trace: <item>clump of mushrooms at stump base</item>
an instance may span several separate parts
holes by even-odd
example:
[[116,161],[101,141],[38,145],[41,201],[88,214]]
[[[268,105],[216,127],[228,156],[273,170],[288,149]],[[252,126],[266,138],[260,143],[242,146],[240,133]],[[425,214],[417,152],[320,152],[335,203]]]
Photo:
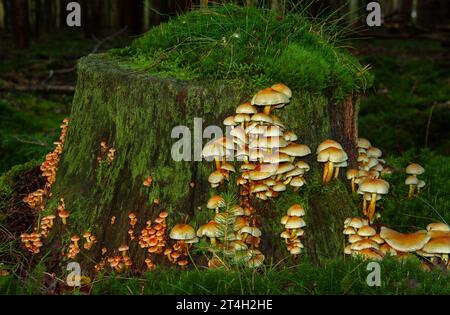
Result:
[[307,226],[302,217],[305,215],[305,211],[303,207],[299,204],[294,204],[287,210],[287,214],[281,218],[281,223],[285,229],[280,235],[285,241],[287,248],[291,255],[297,255],[301,253],[304,246],[301,241],[301,239],[304,235],[303,227]]

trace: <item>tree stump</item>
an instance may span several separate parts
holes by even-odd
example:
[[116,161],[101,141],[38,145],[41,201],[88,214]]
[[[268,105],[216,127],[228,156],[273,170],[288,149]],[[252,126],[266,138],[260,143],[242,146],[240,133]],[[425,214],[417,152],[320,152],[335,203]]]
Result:
[[[213,216],[206,208],[206,202],[210,196],[219,192],[208,187],[207,177],[214,167],[212,162],[174,161],[171,156],[172,145],[178,140],[171,137],[172,128],[182,125],[187,126],[194,137],[201,136],[202,130],[194,130],[194,118],[203,118],[203,129],[210,125],[221,125],[224,118],[233,114],[237,105],[250,99],[257,90],[242,86],[232,86],[220,81],[194,82],[155,77],[128,69],[110,60],[107,55],[97,54],[82,58],[78,64],[78,78],[66,141],[51,199],[47,205],[47,211],[55,211],[59,199],[63,197],[70,215],[67,226],[57,222],[52,238],[54,247],[61,249],[61,240],[66,240],[73,234],[81,235],[89,230],[97,237],[98,243],[89,251],[85,251],[76,259],[92,264],[100,259],[102,246],[108,249],[107,255],[118,254],[117,250],[122,243],[129,243],[131,259],[143,269],[146,250],[139,247],[136,240],[130,241],[127,232],[129,228],[128,214],[133,211],[139,219],[134,231],[136,238],[148,219],[154,219],[162,209],[169,212],[169,227],[184,220],[186,215],[194,226],[205,223]],[[321,165],[315,162],[315,149],[320,142],[327,138],[332,138],[342,143],[353,164],[356,152],[357,126],[357,95],[350,96],[343,102],[333,102],[324,95],[311,94],[306,91],[293,91],[292,102],[277,112],[288,129],[294,131],[299,137],[299,142],[309,145],[313,153],[306,160],[315,171],[306,175],[307,185],[298,192],[286,191],[286,196],[267,204],[267,208],[276,209],[279,216],[284,214],[292,201],[299,196],[307,210],[306,244],[309,255],[317,262],[324,257],[333,257],[342,253],[342,225],[345,217],[350,216],[354,208],[350,195],[343,182],[335,181],[323,190],[320,183]],[[262,252],[269,256],[283,250],[272,240],[277,239],[282,228],[278,221],[267,216],[263,221],[263,235]],[[96,159],[101,153],[101,141],[115,149],[115,158],[109,163],[103,154],[101,163]],[[144,186],[143,182],[150,175],[153,180],[151,187]],[[153,199],[160,199],[160,205],[155,204]],[[192,158],[195,150],[202,149],[192,147]],[[115,223],[111,224],[111,217],[115,217]],[[203,146],[209,140],[203,138]]]

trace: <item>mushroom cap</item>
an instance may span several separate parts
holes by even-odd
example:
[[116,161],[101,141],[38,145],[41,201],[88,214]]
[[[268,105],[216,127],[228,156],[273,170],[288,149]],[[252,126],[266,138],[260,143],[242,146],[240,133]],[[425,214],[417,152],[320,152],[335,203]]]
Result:
[[358,171],[357,169],[353,169],[351,168],[346,171],[346,178],[350,180],[350,179],[357,178],[358,176]]
[[268,126],[265,130],[263,134],[264,137],[276,137],[280,136],[284,138],[284,135],[282,129],[278,126],[277,126],[271,125],[273,126]]
[[176,224],[171,230],[169,235],[171,239],[178,240],[188,240],[192,239],[196,237],[196,233],[192,226],[191,226],[187,224]]
[[369,239],[362,239],[360,240],[355,242],[351,244],[351,249],[355,251],[359,251],[365,249],[372,248],[379,249],[379,245],[374,241]]
[[406,178],[405,183],[407,185],[417,185],[419,181],[417,177],[412,175],[411,175]]
[[[249,147],[250,149],[259,148],[271,148],[269,149],[276,148],[282,148],[287,146],[288,145],[286,140],[282,137],[281,137],[275,136],[277,137],[259,137],[251,142],[250,141]],[[280,152],[282,152],[281,149]]]
[[281,238],[285,239],[289,239],[291,238],[291,234],[288,232],[290,231],[284,230],[280,235]]
[[374,236],[376,234],[376,230],[372,227],[368,225],[364,225],[366,226],[362,226],[358,231],[357,234],[363,237],[367,237]]
[[285,129],[285,127],[280,118],[276,115],[272,114],[271,117],[272,121],[273,119],[273,124],[282,128]]
[[197,231],[196,235],[199,237],[207,236],[208,238],[212,238],[219,237],[220,233],[220,224],[212,220],[206,224],[202,225]]
[[301,187],[306,183],[305,179],[301,176],[296,176],[295,178],[294,176],[290,182],[290,185],[293,187]]
[[248,172],[248,179],[255,181],[263,180],[268,178],[272,176],[274,173],[275,172],[263,171],[252,170]]
[[255,94],[251,101],[252,106],[253,105],[258,105],[269,106],[289,103],[289,97],[285,94],[277,91],[272,88],[267,88],[262,90],[261,90]]
[[271,154],[264,157],[263,162],[266,163],[270,163],[274,164],[279,163],[290,162],[291,160],[290,156],[288,154],[279,152],[280,151],[276,151]]
[[225,202],[223,198],[219,195],[214,195],[208,200],[207,204],[207,208],[210,209],[215,209],[221,207],[225,205]]
[[295,216],[300,217],[305,215],[305,211],[303,207],[299,204],[293,204],[287,211],[287,215],[290,216]]
[[199,239],[196,235],[195,237],[191,239],[185,240],[185,243],[190,244],[196,243],[200,240]]
[[286,173],[294,169],[296,167],[290,163],[282,163],[280,164],[279,164],[274,174],[277,175]]
[[287,187],[284,183],[278,183],[272,187],[273,191],[278,192],[286,191]]
[[226,126],[234,126],[238,123],[235,120],[234,116],[229,116],[224,119],[223,124]]
[[256,227],[244,226],[240,231],[239,229],[239,234],[241,234],[246,233],[251,235],[255,237],[260,237],[261,235],[261,231]]
[[290,141],[294,141],[298,140],[298,138],[296,134],[294,132],[290,131],[286,131],[285,130],[284,135],[285,140]]
[[205,157],[222,157],[226,155],[226,151],[224,147],[219,143],[215,140],[207,143],[204,147],[202,151],[202,156]]
[[281,219],[280,221],[282,225],[285,225],[289,219],[291,217],[288,215],[284,215]]
[[257,108],[254,106],[249,102],[244,102],[246,103],[243,103],[236,108],[236,113],[239,114],[252,114],[257,113]]
[[363,192],[378,194],[387,194],[389,190],[389,183],[384,180],[380,179],[372,179],[370,178],[365,180],[359,185],[359,189],[362,193]]
[[419,180],[417,186],[418,188],[422,188],[426,186],[426,184],[424,180]]
[[371,144],[369,140],[365,138],[358,138],[357,145],[357,147],[365,149],[367,149],[371,147]]
[[358,229],[365,225],[366,225],[364,219],[356,217],[354,218],[350,218],[352,219],[348,222],[348,226],[353,228]]
[[295,163],[295,167],[302,169],[306,172],[307,172],[311,169],[310,168],[309,164],[303,161],[300,160]]
[[328,162],[339,163],[347,160],[348,158],[347,154],[341,149],[334,147],[329,147],[325,149],[320,151],[317,156],[317,161],[320,162]]
[[251,118],[250,114],[236,114],[236,117],[235,115],[234,119],[236,123],[240,123],[247,122],[251,120]]
[[346,235],[353,235],[357,233],[357,231],[352,227],[347,227],[343,230],[343,234]]
[[373,147],[371,147],[367,149],[367,155],[370,157],[378,158],[382,156],[382,152],[379,148]]
[[285,176],[286,177],[288,178],[289,177],[302,176],[304,174],[304,170],[296,167],[294,169],[286,173]]
[[284,94],[289,98],[293,97],[292,96],[292,92],[290,88],[285,85],[281,83],[279,83],[272,85],[271,88],[276,91]]
[[80,237],[78,235],[74,235],[71,237],[71,241],[76,242],[80,240]]
[[129,246],[125,244],[122,244],[119,248],[119,252],[125,251],[129,250]]
[[381,244],[385,243],[385,240],[382,238],[381,237],[379,234],[376,234],[371,237],[369,238],[379,244]]
[[87,231],[83,234],[84,239],[85,238],[88,238],[92,236],[91,232]]
[[436,223],[431,223],[427,225],[427,230],[430,231],[446,231],[444,232],[450,231],[450,226],[442,222],[434,222]]
[[291,255],[296,255],[301,254],[302,250],[302,248],[300,247],[296,247],[298,246],[291,248],[289,251]]
[[431,254],[449,254],[450,252],[450,235],[446,237],[442,237],[432,238],[422,249],[422,251]]
[[223,170],[231,172],[236,172],[235,168],[231,163],[225,162],[223,164],[222,162],[221,169]]
[[247,226],[248,222],[247,221],[244,217],[237,217],[234,223],[233,227],[234,231],[238,231],[245,226]]
[[414,233],[408,234],[404,234],[388,228],[383,226],[381,229],[380,236],[393,248],[398,251],[405,252],[412,252],[420,249],[429,241],[431,237],[426,230],[421,230]]
[[251,121],[260,122],[262,122],[272,124],[273,122],[272,117],[263,113],[256,113],[251,116]]
[[289,217],[285,225],[285,228],[290,229],[295,229],[304,227],[306,224],[304,220],[300,217],[296,217],[292,216],[294,217]]
[[381,251],[375,250],[372,248],[368,248],[352,252],[352,255],[355,256],[361,256],[365,259],[372,260],[376,260],[378,261],[383,259],[384,255]]
[[58,216],[61,218],[66,218],[70,216],[68,215],[70,215],[68,211],[64,209],[64,210],[58,212]]
[[408,174],[413,175],[420,175],[424,173],[425,171],[425,169],[420,165],[416,163],[410,163],[406,168],[405,172]]
[[322,151],[330,147],[332,147],[343,150],[342,146],[336,141],[335,141],[331,139],[327,139],[325,140],[319,144],[316,150],[316,154],[317,154]]
[[224,179],[225,178],[222,172],[218,170],[216,170],[210,174],[208,178],[208,182],[212,184],[217,184],[221,183]]
[[293,141],[286,146],[279,149],[280,152],[285,153],[290,156],[298,157],[302,157],[310,154],[311,150],[307,145],[294,143]]
[[353,244],[354,243],[359,241],[363,239],[362,237],[356,234],[352,234],[354,235],[350,235],[348,239],[349,243]]

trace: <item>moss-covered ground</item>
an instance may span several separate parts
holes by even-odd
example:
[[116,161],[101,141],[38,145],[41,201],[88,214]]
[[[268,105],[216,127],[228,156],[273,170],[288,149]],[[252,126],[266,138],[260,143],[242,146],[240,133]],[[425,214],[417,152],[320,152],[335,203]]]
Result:
[[[443,105],[450,99],[448,65],[442,57],[443,50],[438,43],[428,41],[384,40],[359,40],[352,43],[355,54],[363,64],[371,64],[375,76],[374,87],[366,93],[361,105],[359,124],[360,135],[366,137],[383,150],[387,162],[397,170],[388,180],[391,184],[391,194],[381,202],[384,223],[402,231],[412,231],[438,220],[450,223],[450,141],[448,124],[450,113],[448,106]],[[140,278],[131,278],[126,275],[105,275],[92,279],[93,283],[75,291],[65,290],[59,286],[58,293],[73,294],[87,293],[96,294],[250,294],[450,294],[449,274],[438,270],[430,272],[422,271],[417,260],[412,258],[403,264],[393,259],[382,261],[382,287],[370,287],[366,285],[367,263],[358,260],[337,258],[316,266],[302,259],[294,263],[291,268],[276,266],[277,261],[258,272],[242,271],[182,270],[161,268]],[[7,225],[12,192],[21,175],[35,167],[47,152],[51,151],[52,143],[57,139],[59,122],[69,111],[70,97],[31,94],[1,93],[0,98],[0,172],[0,250],[0,294],[39,294],[54,293],[52,287],[60,281],[50,277],[44,267],[45,257],[36,261],[20,249],[17,234],[11,233],[13,228]],[[427,169],[423,177],[427,185],[419,196],[412,200],[406,198],[407,190],[401,170],[411,161],[421,163]],[[122,51],[116,53],[129,55],[135,65],[141,63],[141,67],[149,67],[148,58],[159,52],[138,48],[141,42],[153,39],[144,37],[135,43],[136,54]],[[38,50],[31,49],[26,55],[19,56],[15,66],[5,62],[0,63],[0,76],[24,67],[23,61],[39,57]],[[182,77],[179,65],[185,70],[188,55],[178,56],[179,64],[161,63],[155,71]],[[39,43],[39,52],[47,51],[56,64],[61,63],[70,66],[64,61],[69,53],[52,52],[53,45],[51,40]],[[92,44],[90,40],[76,38],[72,48],[77,56],[87,53]],[[228,63],[229,70],[221,65],[220,70],[231,78],[240,76],[238,65],[246,64],[244,59],[241,63]],[[200,39],[191,34],[195,41],[189,44],[204,42],[207,48],[219,44],[220,40]],[[208,70],[208,54],[201,60],[205,65],[193,64],[187,68]],[[255,73],[268,71],[263,59],[255,63]],[[204,75],[189,70],[185,76]],[[230,50],[224,55],[231,59],[232,48],[225,48]],[[317,61],[318,66],[332,61]],[[305,45],[307,51],[315,46]],[[158,29],[153,36],[165,30]],[[244,19],[242,29],[247,27]],[[224,34],[233,35],[225,29]],[[232,36],[229,40],[240,40]]]

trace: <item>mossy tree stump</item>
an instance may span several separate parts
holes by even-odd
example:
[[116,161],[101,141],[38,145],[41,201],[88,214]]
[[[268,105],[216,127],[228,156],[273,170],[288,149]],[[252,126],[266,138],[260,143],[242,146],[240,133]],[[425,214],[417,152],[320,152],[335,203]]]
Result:
[[[193,82],[154,77],[122,67],[111,61],[107,55],[91,55],[80,60],[78,66],[78,80],[64,152],[59,165],[57,181],[52,191],[52,197],[47,206],[47,211],[54,211],[59,198],[63,198],[70,215],[67,227],[57,223],[53,236],[54,246],[60,249],[62,240],[66,246],[70,235],[90,230],[99,240],[91,251],[82,250],[77,259],[92,264],[99,261],[102,247],[107,247],[109,256],[116,252],[122,243],[129,243],[131,257],[142,269],[146,250],[139,247],[136,239],[131,242],[127,233],[129,226],[128,214],[131,210],[136,213],[138,221],[134,232],[137,237],[147,220],[152,219],[163,209],[169,211],[169,225],[182,221],[188,214],[191,223],[197,226],[213,216],[205,207],[207,199],[219,191],[209,188],[207,178],[214,167],[212,162],[174,161],[171,156],[171,147],[178,140],[171,138],[172,128],[181,125],[188,126],[194,137],[194,117],[203,118],[203,127],[213,124],[220,126],[225,117],[233,114],[235,107],[250,98],[256,91],[245,86],[233,86],[219,81]],[[306,159],[315,170],[306,176],[307,181],[313,183],[296,193],[290,190],[268,207],[278,208],[278,217],[285,212],[291,199],[302,195],[305,189],[309,192],[301,197],[306,199],[307,215],[306,242],[309,252],[314,259],[339,255],[342,251],[341,229],[344,218],[351,215],[353,207],[349,193],[339,181],[322,190],[317,184],[322,166],[315,162],[315,153]],[[350,157],[354,157],[357,132],[356,128],[357,96],[350,96],[345,102],[335,102],[322,95],[313,95],[305,91],[294,91],[291,103],[277,113],[288,128],[298,134],[300,142],[309,145],[313,151],[322,140],[331,137],[342,143]],[[269,240],[277,239],[281,228],[277,218],[265,217],[262,229],[270,238],[263,241],[263,253],[267,245],[268,255],[285,251]],[[110,163],[97,161],[102,140],[116,150],[114,160]],[[146,188],[142,183],[147,176],[152,176],[153,184]],[[160,206],[153,203],[155,198],[160,199]],[[111,224],[111,217],[116,217],[115,224]],[[209,140],[204,138],[203,145]]]

